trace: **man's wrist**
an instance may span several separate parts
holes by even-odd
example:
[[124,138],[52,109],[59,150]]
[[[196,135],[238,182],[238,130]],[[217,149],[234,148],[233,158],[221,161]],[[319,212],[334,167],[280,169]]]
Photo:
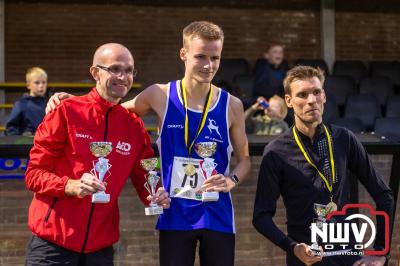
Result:
[[80,182],[78,179],[78,181],[73,179],[68,179],[66,183],[64,188],[64,192],[66,196],[75,196],[77,195],[76,190],[77,182],[81,183]]
[[294,254],[296,246],[300,244],[301,243],[294,242],[292,242],[288,245],[290,246],[290,250],[292,253],[293,254]]
[[230,174],[228,175],[230,176],[228,176],[235,185],[236,186],[238,186],[240,180],[239,179],[236,174],[232,173]]

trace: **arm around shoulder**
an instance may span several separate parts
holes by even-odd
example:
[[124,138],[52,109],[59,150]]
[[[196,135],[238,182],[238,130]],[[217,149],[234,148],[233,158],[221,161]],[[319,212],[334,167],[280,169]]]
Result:
[[128,111],[133,112],[140,116],[147,114],[151,110],[155,111],[157,114],[165,105],[168,84],[153,84],[145,89],[141,92],[134,98],[128,101],[123,103],[122,106],[128,110]]

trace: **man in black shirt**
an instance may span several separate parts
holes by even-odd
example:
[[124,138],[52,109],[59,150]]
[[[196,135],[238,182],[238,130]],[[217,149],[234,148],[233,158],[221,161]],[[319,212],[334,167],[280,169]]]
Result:
[[[355,174],[375,201],[377,210],[385,211],[391,217],[393,210],[393,196],[391,191],[374,168],[366,152],[361,144],[351,132],[346,129],[330,125],[325,126],[322,122],[322,116],[326,99],[322,85],[324,81],[323,73],[318,69],[306,66],[298,66],[289,71],[284,81],[285,95],[285,100],[289,108],[293,108],[295,116],[295,126],[266,146],[260,170],[254,209],[253,223],[256,229],[275,244],[287,252],[287,265],[344,265],[384,265],[386,258],[375,256],[354,256],[342,255],[323,257],[315,254],[309,247],[311,236],[310,225],[317,217],[314,211],[314,204],[323,204],[341,210],[343,206],[349,202],[349,179],[347,175],[347,169]],[[284,234],[275,224],[272,219],[276,211],[276,202],[281,194],[286,208],[288,236]],[[381,249],[385,245],[383,220],[378,219],[377,230],[374,248]]]

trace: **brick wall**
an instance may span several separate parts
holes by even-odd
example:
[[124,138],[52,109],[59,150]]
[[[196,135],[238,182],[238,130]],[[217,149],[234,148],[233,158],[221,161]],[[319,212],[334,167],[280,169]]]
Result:
[[124,44],[133,52],[139,72],[138,81],[146,85],[159,81],[165,82],[182,76],[182,65],[178,57],[178,52],[181,46],[181,32],[184,26],[194,20],[210,20],[221,25],[225,32],[226,37],[223,57],[244,57],[252,62],[261,55],[269,42],[283,42],[287,47],[287,56],[290,61],[300,57],[309,57],[314,58],[320,56],[319,31],[319,12],[262,9],[157,7],[136,6],[132,5],[90,4],[17,3],[5,2],[5,21],[6,81],[22,81],[25,69],[33,65],[40,65],[49,72],[49,78],[51,82],[66,81],[77,82],[90,79],[88,71],[95,48],[101,44],[108,42],[119,42]]
[[[6,81],[21,81],[24,77],[24,70],[33,65],[40,65],[49,72],[50,81],[57,82],[62,81],[77,82],[91,80],[88,70],[94,49],[104,42],[121,42],[133,51],[139,71],[138,81],[146,85],[158,81],[165,82],[172,79],[179,78],[182,74],[182,65],[177,55],[181,44],[181,29],[192,20],[211,20],[221,25],[225,32],[226,38],[223,57],[244,57],[252,63],[260,56],[269,42],[281,42],[287,46],[287,59],[292,62],[298,58],[320,58],[320,38],[319,11],[311,10],[280,10],[256,8],[250,8],[170,7],[158,7],[138,6],[127,4],[57,4],[46,2],[38,3],[16,2],[5,2],[5,23]],[[336,53],[338,59],[378,60],[383,59],[396,60],[400,55],[400,42],[398,33],[400,29],[400,19],[397,13],[369,13],[338,11],[336,15]]]
[[400,29],[400,17],[398,13],[375,13],[345,12],[338,12],[335,17],[336,25],[336,55],[337,59],[351,59],[367,61],[370,60],[399,60],[400,58]]
[[[143,265],[149,266],[158,265],[158,234],[154,229],[155,217],[145,217],[144,212],[144,207],[139,201],[130,184],[128,182],[120,198],[121,224],[121,239],[115,246],[115,266],[132,265],[136,266]],[[253,157],[252,162],[252,171],[248,180],[233,192],[233,198],[235,209],[237,232],[236,241],[236,266],[275,265],[273,266],[284,265],[285,253],[271,243],[256,232],[251,223],[257,176],[261,157]],[[0,180],[0,265],[23,265],[25,249],[30,234],[26,226],[27,218],[27,209],[32,196],[30,192],[26,191],[22,180]],[[399,259],[400,239],[400,199],[397,204],[397,212],[393,235],[393,240],[391,252],[393,258],[390,265],[395,266],[395,261]],[[374,164],[387,181],[389,177],[391,164],[391,156],[372,156]],[[281,200],[278,203],[276,216],[274,220],[281,229],[285,230],[285,209]],[[360,185],[360,202],[370,202],[370,198]]]

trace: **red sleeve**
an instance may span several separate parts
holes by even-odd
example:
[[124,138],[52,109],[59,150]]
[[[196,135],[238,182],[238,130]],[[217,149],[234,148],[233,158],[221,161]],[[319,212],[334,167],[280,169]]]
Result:
[[53,197],[65,197],[65,193],[64,188],[69,178],[66,176],[59,176],[54,173],[55,165],[62,154],[67,143],[67,125],[64,113],[64,106],[62,105],[54,111],[46,116],[38,128],[35,135],[33,147],[30,152],[30,158],[25,177],[25,183],[27,188],[37,193],[47,195]]
[[131,179],[134,186],[136,190],[138,195],[143,203],[147,206],[150,202],[146,199],[149,194],[147,190],[146,190],[144,186],[145,182],[145,175],[148,173],[140,166],[140,160],[147,158],[153,157],[154,153],[151,145],[151,141],[149,136],[146,130],[143,125],[143,123],[139,118],[140,127],[140,131],[137,136],[143,139],[142,145],[140,149],[139,154],[133,166],[131,173]]

